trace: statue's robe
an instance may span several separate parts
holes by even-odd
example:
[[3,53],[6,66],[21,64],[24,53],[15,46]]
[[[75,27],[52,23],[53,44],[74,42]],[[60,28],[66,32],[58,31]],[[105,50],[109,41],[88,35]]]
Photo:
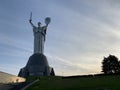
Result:
[[43,27],[39,27],[33,26],[34,38],[34,53],[44,53],[44,45],[46,32],[46,27],[45,26]]

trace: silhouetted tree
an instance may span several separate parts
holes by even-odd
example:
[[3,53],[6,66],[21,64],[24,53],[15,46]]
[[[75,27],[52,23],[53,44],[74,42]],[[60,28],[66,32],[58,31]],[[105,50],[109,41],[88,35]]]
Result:
[[105,56],[102,62],[102,72],[104,72],[106,74],[119,73],[120,73],[120,60],[119,62],[117,57],[113,55],[110,55],[106,58]]

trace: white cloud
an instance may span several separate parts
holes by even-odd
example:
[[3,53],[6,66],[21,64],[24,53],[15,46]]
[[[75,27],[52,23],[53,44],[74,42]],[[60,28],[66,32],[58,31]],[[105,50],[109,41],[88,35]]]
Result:
[[81,74],[79,75],[87,74],[96,73],[100,73],[99,69],[100,71],[100,69],[98,66],[97,68],[98,64],[94,65],[87,63],[80,63],[82,64],[75,62],[77,61],[72,60],[72,61],[58,57],[59,56],[53,56],[55,55],[51,56],[50,54],[46,54],[46,55],[48,58],[48,60],[51,66],[54,67],[56,75],[57,74],[58,75],[62,75],[64,72],[64,75],[76,75]]
[[[18,39],[15,37],[8,36],[6,33],[6,35],[1,33],[0,35],[1,39],[0,37],[0,43],[6,45],[10,45],[8,46],[14,47],[19,49],[23,49],[25,51],[31,52],[31,47],[29,43],[30,42],[28,42],[24,40]],[[27,49],[26,47],[27,45]]]

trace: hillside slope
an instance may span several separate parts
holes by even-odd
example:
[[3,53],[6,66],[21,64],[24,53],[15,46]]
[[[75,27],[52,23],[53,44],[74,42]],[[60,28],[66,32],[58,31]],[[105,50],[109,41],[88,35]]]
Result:
[[38,82],[34,84],[25,90],[120,90],[120,84],[119,86],[120,80],[120,75],[110,75],[108,76],[94,76],[78,77],[69,78],[55,77],[40,77],[39,82]]
[[13,83],[24,82],[26,80],[24,78],[18,77],[14,75],[13,75],[3,72],[0,71],[0,83],[4,84]]

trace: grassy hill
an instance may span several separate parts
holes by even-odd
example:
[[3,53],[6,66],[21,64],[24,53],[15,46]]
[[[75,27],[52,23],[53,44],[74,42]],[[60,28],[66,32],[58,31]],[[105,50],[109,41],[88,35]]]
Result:
[[104,76],[84,76],[80,77],[82,76],[66,77],[38,77],[40,78],[39,81],[28,88],[25,90],[120,90],[120,75],[108,75]]

